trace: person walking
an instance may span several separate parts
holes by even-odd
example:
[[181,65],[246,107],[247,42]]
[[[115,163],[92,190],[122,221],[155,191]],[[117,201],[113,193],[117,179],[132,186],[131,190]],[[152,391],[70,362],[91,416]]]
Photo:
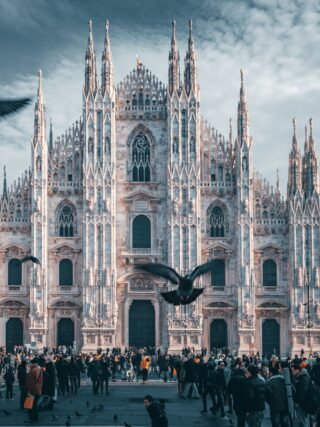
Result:
[[289,427],[290,423],[287,396],[286,387],[285,383],[284,378],[280,373],[279,368],[279,364],[275,364],[269,367],[270,372],[271,376],[266,383],[267,389],[267,393],[266,400],[269,405],[271,418],[272,427]]
[[45,396],[49,396],[50,400],[48,405],[48,409],[53,409],[53,407],[56,385],[56,373],[55,368],[52,361],[48,358],[46,360],[45,366],[43,370],[43,376],[42,395]]
[[5,374],[3,376],[6,386],[6,399],[14,400],[13,399],[13,386],[15,379],[13,366],[9,365],[6,370]]
[[246,417],[246,421],[249,427],[261,427],[262,422],[264,414],[266,395],[267,391],[265,381],[258,377],[259,371],[257,365],[250,364],[247,369],[248,387],[248,393],[247,398],[245,403]]
[[196,376],[196,369],[194,359],[192,355],[185,363],[184,365],[185,375],[184,381],[185,383],[185,387],[182,396],[184,399],[188,397],[190,398],[194,398],[199,399],[200,397],[196,384],[197,379]]
[[151,427],[168,427],[168,419],[166,413],[164,409],[164,405],[159,402],[160,401],[154,400],[154,398],[150,395],[148,395],[144,397],[144,405],[148,413],[151,420]]
[[105,394],[109,394],[109,377],[111,376],[110,363],[108,356],[102,355],[101,363],[102,371],[100,386],[101,395],[102,393],[103,395],[104,383],[105,385]]
[[71,390],[71,394],[75,395],[77,394],[78,386],[78,373],[79,369],[77,364],[74,358],[74,356],[71,356],[71,359],[69,363],[68,369],[69,373],[70,385]]
[[26,388],[27,368],[27,363],[24,359],[18,367],[17,373],[19,385],[20,393],[20,409],[24,409],[24,403],[26,395]]
[[29,421],[38,421],[39,416],[38,413],[38,407],[37,403],[41,395],[43,380],[43,374],[42,370],[38,365],[36,359],[32,359],[30,366],[30,370],[27,375],[26,382],[26,393],[34,396],[33,404],[32,408],[29,412]]
[[302,360],[298,358],[295,358],[292,363],[291,367],[294,378],[293,384],[295,388],[294,399],[297,422],[298,427],[308,427],[309,424],[308,419],[308,414],[305,408],[306,404],[307,395],[310,383],[310,378],[308,373],[306,369],[302,367]]
[[144,356],[141,361],[141,363],[140,367],[142,371],[142,380],[143,384],[146,384],[148,380],[148,376],[149,366],[151,362],[150,357],[148,356]]
[[233,402],[233,409],[236,415],[237,419],[237,427],[245,427],[245,422],[246,416],[245,409],[246,401],[248,393],[248,381],[245,374],[246,372],[245,368],[241,367],[241,361],[235,367],[233,373],[227,386],[228,393],[232,396]]
[[225,365],[223,360],[220,360],[215,371],[213,375],[213,391],[217,399],[213,398],[213,413],[215,414],[218,409],[219,412],[222,419],[227,419],[225,414],[224,403],[224,397],[226,390],[226,380],[224,370]]

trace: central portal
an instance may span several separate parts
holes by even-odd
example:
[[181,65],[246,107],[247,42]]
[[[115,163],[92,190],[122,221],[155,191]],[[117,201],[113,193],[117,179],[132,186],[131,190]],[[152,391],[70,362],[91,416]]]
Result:
[[155,313],[153,305],[150,300],[134,300],[131,305],[129,311],[129,347],[155,347]]

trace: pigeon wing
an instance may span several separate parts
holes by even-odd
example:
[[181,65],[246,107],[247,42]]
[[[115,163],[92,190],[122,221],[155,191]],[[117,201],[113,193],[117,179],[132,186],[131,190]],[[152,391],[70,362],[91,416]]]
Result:
[[181,303],[179,296],[178,296],[176,291],[170,291],[168,292],[161,292],[161,294],[165,301],[171,304],[176,305],[180,305]]
[[156,275],[171,281],[174,284],[178,285],[180,280],[180,277],[177,272],[170,267],[163,264],[157,263],[148,263],[144,264],[137,264],[136,267],[137,268]]
[[202,293],[204,290],[204,288],[195,288],[190,296],[185,300],[182,300],[184,301],[180,303],[183,305],[186,305],[191,303],[195,301]]
[[39,259],[38,258],[31,255],[29,256],[27,256],[22,259],[21,262],[22,263],[29,261],[31,261],[36,264],[41,265],[41,263]]
[[198,277],[208,272],[209,271],[213,270],[214,266],[214,260],[212,260],[208,262],[196,267],[192,272],[190,276],[192,281],[193,281]]
[[12,114],[30,103],[31,99],[29,98],[22,98],[24,99],[10,100],[0,100],[0,117],[4,117],[4,116]]

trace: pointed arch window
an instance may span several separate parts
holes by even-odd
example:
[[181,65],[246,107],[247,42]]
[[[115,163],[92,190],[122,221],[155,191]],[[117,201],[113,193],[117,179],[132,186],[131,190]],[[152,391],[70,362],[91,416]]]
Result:
[[8,266],[8,285],[11,286],[21,286],[22,282],[22,265],[20,260],[15,258],[14,258],[9,261]]
[[271,259],[269,259],[263,262],[263,286],[277,286],[277,265],[275,261]]
[[70,206],[66,205],[64,206],[63,206],[59,214],[59,236],[62,237],[72,237],[74,234],[74,215],[72,210]]
[[140,134],[135,137],[132,147],[132,163],[133,167],[132,172],[132,178],[133,182],[150,182],[150,145],[145,135]]
[[73,264],[71,260],[67,259],[64,259],[60,261],[59,266],[59,286],[73,286]]
[[225,217],[223,211],[219,206],[215,206],[212,210],[210,216],[209,215],[210,229],[210,237],[224,237],[225,235]]
[[144,215],[139,215],[134,218],[132,225],[132,248],[151,248],[151,223],[148,217]]
[[222,259],[215,259],[213,262],[213,266],[211,276],[211,285],[213,286],[224,287],[225,285],[225,261]]

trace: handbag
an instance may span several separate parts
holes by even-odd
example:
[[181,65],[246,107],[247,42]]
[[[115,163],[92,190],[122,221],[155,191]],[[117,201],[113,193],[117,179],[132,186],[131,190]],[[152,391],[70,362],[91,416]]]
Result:
[[31,410],[33,406],[34,400],[34,396],[32,394],[28,394],[26,397],[25,401],[24,402],[24,409],[28,409]]

